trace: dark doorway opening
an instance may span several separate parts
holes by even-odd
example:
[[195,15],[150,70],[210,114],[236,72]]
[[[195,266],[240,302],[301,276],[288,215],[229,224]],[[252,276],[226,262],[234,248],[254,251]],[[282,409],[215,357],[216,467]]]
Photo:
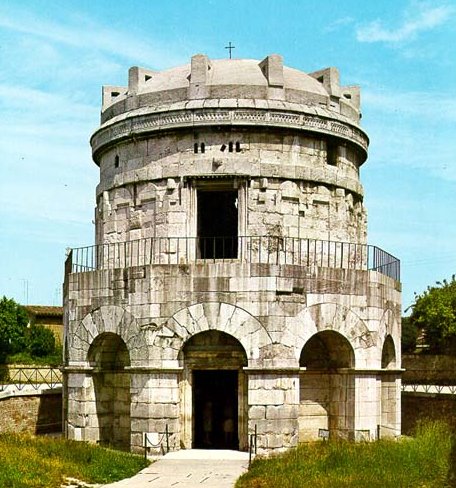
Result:
[[238,191],[215,191],[199,190],[197,194],[198,207],[197,212],[198,244],[199,257],[203,259],[232,259],[237,257],[238,217],[238,209],[237,207]]
[[221,370],[215,371],[209,370],[193,370],[193,376],[194,434],[193,447],[208,449],[239,449],[238,430],[238,370]]

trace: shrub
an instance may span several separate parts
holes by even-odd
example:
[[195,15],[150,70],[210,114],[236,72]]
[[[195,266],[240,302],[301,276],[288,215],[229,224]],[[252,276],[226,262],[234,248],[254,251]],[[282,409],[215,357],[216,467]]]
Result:
[[0,301],[0,362],[4,362],[7,356],[23,350],[26,348],[26,332],[29,320],[27,313],[24,307],[17,303],[12,299],[7,299],[4,295]]
[[52,331],[48,329],[41,325],[32,325],[29,331],[28,338],[28,347],[32,356],[41,357],[49,355],[53,353],[56,348],[55,337]]

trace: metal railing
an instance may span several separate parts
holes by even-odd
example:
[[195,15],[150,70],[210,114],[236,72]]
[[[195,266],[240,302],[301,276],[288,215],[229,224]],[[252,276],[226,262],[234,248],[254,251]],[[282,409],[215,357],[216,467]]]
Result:
[[401,384],[401,391],[407,393],[417,393],[437,395],[456,395],[456,385],[429,384]]
[[255,424],[254,428],[254,432],[249,434],[249,468],[251,464],[251,463],[253,459],[257,454],[257,439],[258,441],[257,425]]
[[44,386],[53,389],[61,386],[62,380],[62,374],[59,368],[44,368],[24,367],[15,367],[4,371],[4,378],[0,378],[0,391],[4,391],[8,388],[13,387],[19,391],[32,388],[37,391]]
[[285,237],[259,236],[239,236],[236,237],[160,237],[97,245],[72,249],[69,254],[66,268],[67,272],[75,273],[106,269],[113,269],[156,264],[170,264],[183,265],[203,260],[207,262],[215,262],[236,260],[253,263],[281,265],[295,265],[311,267],[321,267],[377,271],[396,280],[400,279],[400,261],[392,255],[375,246],[355,243]]
[[168,423],[165,427],[165,432],[161,434],[157,433],[144,433],[144,458],[147,459],[147,456],[151,448],[159,451],[163,455],[170,451],[169,436],[170,438]]

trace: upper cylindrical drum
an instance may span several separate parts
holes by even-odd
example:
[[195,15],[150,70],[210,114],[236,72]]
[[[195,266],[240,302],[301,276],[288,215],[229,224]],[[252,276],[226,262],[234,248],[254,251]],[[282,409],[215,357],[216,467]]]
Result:
[[116,243],[146,238],[230,239],[264,237],[350,242],[362,244],[366,242],[366,217],[363,205],[363,191],[359,179],[359,169],[367,157],[368,137],[360,127],[360,92],[357,86],[340,86],[337,68],[329,68],[309,74],[283,65],[282,56],[273,54],[261,61],[246,59],[211,60],[205,55],[193,55],[190,64],[159,72],[136,67],[130,68],[128,87],[104,87],[101,125],[91,138],[94,161],[100,166],[100,183],[97,188],[96,229],[96,244]]

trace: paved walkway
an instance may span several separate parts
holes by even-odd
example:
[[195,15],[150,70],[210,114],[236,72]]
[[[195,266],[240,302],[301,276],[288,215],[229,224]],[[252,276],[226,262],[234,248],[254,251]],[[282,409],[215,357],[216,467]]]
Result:
[[107,488],[152,488],[156,487],[165,488],[232,488],[239,476],[248,469],[248,453],[223,450],[193,450],[182,450],[169,453],[152,464],[133,477],[108,485],[103,486]]

